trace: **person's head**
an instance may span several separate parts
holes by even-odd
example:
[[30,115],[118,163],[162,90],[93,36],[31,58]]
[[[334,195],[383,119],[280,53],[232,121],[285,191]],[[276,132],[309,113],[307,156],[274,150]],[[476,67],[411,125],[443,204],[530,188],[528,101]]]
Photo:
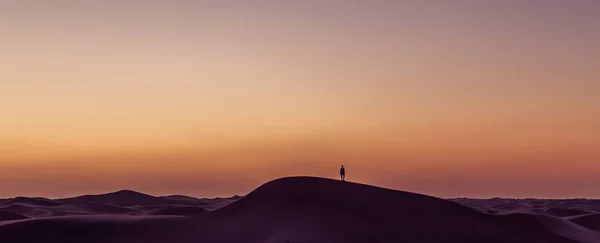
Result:
[[344,168],[344,165],[340,166],[343,168]]

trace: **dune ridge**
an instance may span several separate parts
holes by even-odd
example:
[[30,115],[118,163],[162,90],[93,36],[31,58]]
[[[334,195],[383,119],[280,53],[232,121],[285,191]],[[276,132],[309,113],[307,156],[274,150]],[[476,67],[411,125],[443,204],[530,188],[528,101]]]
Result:
[[189,204],[191,205],[198,204],[193,201],[177,201],[166,198],[158,197],[153,196],[129,190],[123,190],[111,193],[96,195],[86,195],[77,197],[62,199],[58,199],[57,202],[68,203],[74,203],[87,202],[100,203],[112,205],[117,206],[140,206],[153,205],[176,204]]

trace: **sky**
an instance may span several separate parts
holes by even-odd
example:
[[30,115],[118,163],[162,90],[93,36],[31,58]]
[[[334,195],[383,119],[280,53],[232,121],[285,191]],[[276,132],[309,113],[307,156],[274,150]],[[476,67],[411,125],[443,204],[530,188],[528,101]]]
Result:
[[2,0],[0,10],[0,197],[25,196],[63,197],[130,189],[156,195],[181,194],[203,197],[243,195],[267,181],[283,176],[304,175],[338,178],[339,165],[347,166],[347,180],[444,197],[539,197],[554,198],[585,197],[600,198],[600,116],[600,2],[592,0],[481,1],[477,0],[371,1],[292,1],[76,0]]

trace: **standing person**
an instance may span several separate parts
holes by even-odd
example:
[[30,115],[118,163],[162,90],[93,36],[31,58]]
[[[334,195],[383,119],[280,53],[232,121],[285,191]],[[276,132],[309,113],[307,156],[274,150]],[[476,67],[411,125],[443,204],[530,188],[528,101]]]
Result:
[[342,182],[343,181],[345,181],[345,169],[343,165],[342,165],[340,169],[340,174]]

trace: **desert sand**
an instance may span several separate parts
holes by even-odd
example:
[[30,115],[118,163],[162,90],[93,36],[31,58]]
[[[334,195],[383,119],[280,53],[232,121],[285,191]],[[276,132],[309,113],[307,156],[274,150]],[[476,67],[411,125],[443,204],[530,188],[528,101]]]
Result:
[[431,243],[450,242],[471,243],[493,242],[535,243],[600,242],[600,201],[583,199],[555,200],[531,199],[469,199],[465,198],[445,199],[419,194],[348,182],[314,177],[289,177],[275,180],[260,186],[245,196],[236,196],[229,198],[202,199],[179,195],[158,197],[127,190],[99,195],[90,195],[61,199],[33,198],[20,197],[0,200],[0,243],[38,242],[49,243],[91,242],[122,243],[196,242],[217,243],[275,243],[410,242]]

